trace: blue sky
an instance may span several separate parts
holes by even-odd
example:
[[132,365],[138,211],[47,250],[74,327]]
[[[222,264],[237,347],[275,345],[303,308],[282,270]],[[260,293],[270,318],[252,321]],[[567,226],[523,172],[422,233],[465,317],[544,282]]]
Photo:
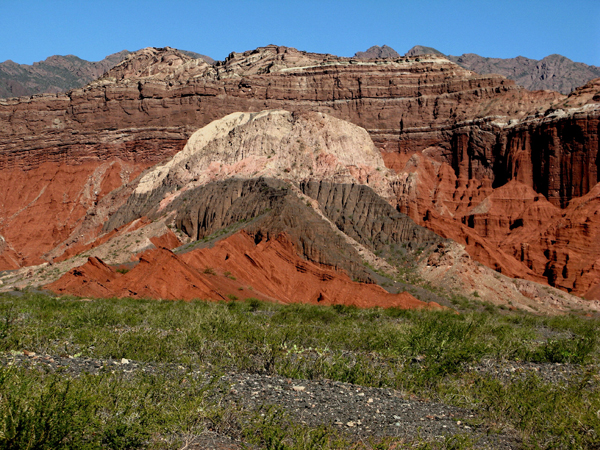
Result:
[[0,62],[9,59],[22,64],[29,64],[55,54],[73,54],[85,59],[95,61],[123,49],[132,51],[149,46],[169,46],[205,54],[218,60],[223,59],[232,51],[239,52],[270,44],[284,45],[308,51],[350,56],[371,46],[387,44],[402,54],[416,44],[434,47],[446,54],[476,53],[483,56],[508,58],[520,55],[538,59],[556,52],[576,61],[600,66],[600,0],[514,0],[400,1],[383,0],[257,1],[223,0],[219,1],[159,0],[134,1],[130,0],[0,0]]

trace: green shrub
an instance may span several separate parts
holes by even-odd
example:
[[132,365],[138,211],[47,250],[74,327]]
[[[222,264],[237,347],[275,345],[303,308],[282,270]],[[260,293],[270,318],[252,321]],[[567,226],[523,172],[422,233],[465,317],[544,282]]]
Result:
[[90,424],[94,419],[95,409],[89,394],[73,388],[70,382],[62,382],[54,377],[43,384],[39,376],[31,375],[23,379],[12,370],[0,369],[0,447],[4,449],[17,449],[32,448],[36,449],[81,448],[86,442]]
[[252,298],[247,298],[246,301],[247,306],[250,311],[254,311],[258,310],[261,306],[261,301],[255,298],[251,297]]
[[541,345],[532,352],[528,359],[534,362],[563,363],[569,363],[582,364],[588,362],[589,359],[596,346],[596,342],[597,338],[592,335],[587,336],[579,336],[571,338],[551,339]]

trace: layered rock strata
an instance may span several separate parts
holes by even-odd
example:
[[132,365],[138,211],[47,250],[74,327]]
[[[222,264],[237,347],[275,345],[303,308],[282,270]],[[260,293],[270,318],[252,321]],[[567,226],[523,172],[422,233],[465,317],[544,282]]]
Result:
[[456,178],[454,172],[448,164],[436,161],[422,154],[412,156],[405,166],[406,172],[402,175],[404,189],[399,206],[400,210],[408,214],[418,223],[445,237],[464,244],[472,257],[486,265],[512,278],[524,278],[539,282],[545,282],[577,295],[592,299],[600,299],[597,287],[600,278],[597,271],[599,250],[596,243],[600,237],[596,219],[600,213],[600,184],[596,184],[586,195],[573,199],[563,209],[553,204],[526,184],[513,180],[493,190],[490,180],[477,181]]
[[258,113],[234,113],[199,130],[190,138],[184,149],[164,164],[159,164],[144,174],[129,187],[131,193],[126,202],[110,215],[103,229],[107,231],[144,216],[154,219],[172,215],[176,227],[196,241],[225,228],[252,220],[253,225],[244,227],[256,235],[272,237],[285,232],[306,259],[346,270],[353,278],[369,281],[357,246],[366,246],[369,251],[378,250],[378,245],[413,241],[413,245],[439,241],[439,237],[414,223],[411,219],[395,210],[395,174],[384,166],[383,160],[364,129],[321,113],[298,113],[277,110]]
[[[597,147],[587,145],[597,141],[598,109],[578,111],[561,110],[547,118],[542,114],[565,97],[547,91],[529,92],[500,76],[480,76],[437,56],[366,60],[307,53],[283,47],[271,46],[240,54],[231,54],[225,61],[211,65],[172,49],[146,49],[131,56],[88,87],[62,95],[48,95],[3,101],[0,105],[0,167],[30,166],[48,159],[63,161],[111,155],[137,160],[141,158],[155,161],[175,153],[194,130],[234,111],[256,111],[268,108],[281,108],[291,110],[318,110],[355,123],[367,129],[378,146],[387,152],[408,154],[433,147],[440,150],[459,176],[481,179],[485,175],[499,185],[512,178],[526,179],[531,166],[538,162],[544,165],[543,178],[529,181],[540,193],[553,193],[560,180],[573,180],[576,185],[582,177],[597,182],[597,175],[585,161],[596,161]],[[569,159],[567,148],[580,142],[579,134],[584,136],[582,144],[588,148],[582,165],[562,163],[556,168],[556,159]],[[569,192],[559,193],[559,203],[568,201]],[[528,117],[523,125],[514,122]],[[549,177],[559,171],[560,179]],[[581,196],[590,189],[582,186]]]
[[[324,112],[363,126],[381,151],[386,165],[402,173],[395,180],[382,163],[350,164],[331,151],[325,159],[315,144],[329,142],[322,134],[319,142],[310,136],[299,136],[306,148],[291,150],[295,143],[277,138],[247,146],[252,158],[213,161],[187,181],[162,164],[147,175],[161,182],[160,194],[181,195],[172,190],[185,181],[193,184],[230,177],[270,176],[267,150],[276,142],[290,149],[290,155],[277,157],[276,173],[288,169],[289,178],[299,184],[311,171],[315,179],[344,184],[365,184],[418,222],[436,230],[449,229],[446,235],[470,245],[478,259],[507,273],[559,283],[553,273],[562,271],[562,265],[540,275],[538,265],[529,265],[527,256],[520,261],[475,231],[476,219],[455,210],[474,207],[495,189],[513,180],[546,197],[551,205],[564,208],[574,200],[591,192],[598,181],[598,105],[597,82],[566,97],[550,92],[528,92],[499,76],[479,76],[437,56],[363,60],[307,53],[283,47],[271,46],[231,56],[213,66],[172,49],[145,49],[133,55],[90,86],[64,94],[0,101],[0,171],[31,171],[48,162],[67,166],[92,165],[115,158],[140,170],[180,151],[197,128],[236,111],[258,111],[268,108],[288,108],[292,115],[271,116],[273,129],[299,125],[307,111]],[[72,223],[60,236],[62,246],[77,245],[80,236],[93,235],[111,211],[116,210],[141,183],[96,200],[98,204],[73,210]],[[419,187],[421,175],[409,170],[413,154],[431,161],[433,173],[444,189]],[[210,145],[224,157],[229,140],[232,148],[243,143],[230,130]],[[3,227],[5,259],[13,261],[22,249]],[[451,222],[430,220],[440,209],[450,213]],[[451,189],[454,206],[435,198]],[[33,198],[17,204],[17,211],[25,211]],[[11,229],[19,229],[28,223],[13,219]],[[343,171],[333,170],[337,179],[326,171],[339,165]],[[47,249],[31,252],[32,257],[40,257]],[[315,124],[310,134],[328,126]],[[205,154],[197,161],[210,162]]]
[[[400,244],[424,247],[444,241],[439,236],[419,226],[392,206],[394,194],[389,178],[395,179],[394,173],[385,168],[381,156],[364,130],[352,124],[318,113],[292,113],[277,110],[258,113],[234,113],[199,130],[189,140],[185,148],[168,161],[152,168],[124,189],[130,194],[117,210],[110,212],[104,230],[109,233],[143,217],[172,224],[192,241],[176,256],[155,250],[139,255],[139,264],[118,283],[116,274],[107,273],[99,277],[94,268],[102,266],[99,261],[91,260],[82,268],[74,269],[51,287],[61,292],[83,293],[88,286],[95,293],[106,295],[147,295],[166,298],[183,297],[225,298],[224,294],[182,263],[198,254],[197,243],[239,230],[258,247],[284,245],[288,250],[278,250],[278,256],[294,266],[290,279],[318,276],[326,284],[313,294],[314,286],[302,288],[282,282],[281,274],[274,275],[280,282],[258,283],[266,276],[271,277],[264,260],[266,255],[245,251],[246,256],[235,264],[229,252],[223,259],[236,266],[251,261],[255,275],[239,275],[259,291],[284,301],[298,301],[300,295],[318,302],[353,304],[361,306],[416,306],[405,298],[387,293],[376,285],[372,267],[393,271],[393,267],[372,253],[383,247]],[[192,292],[138,291],[139,273],[152,273],[153,279],[162,280],[164,269],[160,265],[171,265],[172,279],[198,288]],[[340,278],[348,277],[371,286],[340,283]],[[318,274],[312,265],[327,267],[330,272]],[[215,255],[202,259],[207,266]],[[285,256],[290,250],[294,249],[295,257]],[[198,269],[201,263],[197,261],[192,266]],[[365,258],[372,266],[365,266]]]
[[[366,60],[307,53],[283,47],[270,46],[239,54],[231,54],[225,61],[211,65],[200,59],[193,59],[173,49],[145,49],[131,56],[88,87],[61,95],[3,101],[0,105],[0,167],[29,166],[49,158],[63,161],[109,154],[136,160],[140,158],[156,160],[175,153],[194,130],[234,111],[256,111],[268,108],[281,108],[291,110],[317,110],[355,123],[367,129],[378,146],[386,152],[409,154],[429,148],[439,148],[459,176],[480,179],[485,175],[499,185],[508,179],[529,177],[528,168],[539,160],[546,168],[544,174],[556,173],[555,158],[567,153],[562,148],[578,141],[581,133],[591,142],[596,142],[598,109],[579,111],[561,110],[545,121],[543,113],[565,97],[548,91],[529,92],[500,76],[480,76],[437,56]],[[562,180],[586,178],[597,181],[597,175],[584,162],[583,166],[563,164],[560,168]],[[554,192],[556,187],[548,177],[530,182],[541,193]],[[585,160],[596,161],[597,147],[588,149]],[[545,144],[548,151],[538,154],[539,144]],[[514,123],[531,115],[522,127]],[[558,201],[569,201],[567,191]]]
[[[513,280],[474,263],[461,247],[418,225],[395,208],[398,199],[410,198],[407,180],[384,167],[383,160],[363,129],[320,113],[292,113],[278,110],[258,113],[234,113],[197,131],[180,153],[97,200],[67,239],[50,251],[55,263],[4,275],[1,279],[15,283],[46,283],[65,270],[69,272],[51,287],[61,293],[109,296],[148,296],[156,298],[246,298],[254,292],[261,299],[353,304],[360,306],[407,306],[405,297],[395,295],[407,289],[426,300],[448,302],[437,295],[411,285],[413,277],[424,276],[437,287],[467,294],[472,290],[479,298],[532,310],[566,309],[580,306],[580,300],[525,281],[518,285]],[[483,198],[495,194],[489,181],[481,195],[472,197],[483,206],[465,209],[464,196],[478,190],[472,183],[463,187],[461,197],[447,203],[443,195],[436,199],[441,211],[475,215],[494,212],[493,201],[504,208],[503,197]],[[511,223],[517,223],[519,215],[541,199],[526,197],[521,206],[515,204],[510,213]],[[414,163],[421,158],[439,169],[447,167],[447,181],[452,182],[452,168],[424,156],[413,155],[410,159]],[[103,263],[101,259],[130,271],[124,275]],[[242,230],[244,244],[233,234]],[[94,256],[80,268],[85,255]],[[422,186],[417,183],[413,192],[422,192]],[[490,232],[489,240],[502,238]],[[250,290],[239,297],[239,288]],[[374,285],[380,282],[390,293]],[[160,247],[177,248],[174,253]],[[424,169],[428,164],[414,164]],[[423,205],[417,202],[415,212]]]
[[420,57],[368,61],[302,52],[290,48],[271,46],[240,54],[233,53],[224,61],[211,66],[202,60],[193,59],[173,49],[146,49],[131,56],[87,88],[72,91],[66,95],[49,95],[5,101],[0,106],[0,125],[4,139],[0,143],[5,165],[8,150],[32,150],[54,147],[50,143],[59,139],[63,152],[76,151],[83,140],[87,145],[114,144],[152,139],[187,139],[192,131],[232,112],[281,108],[291,110],[318,110],[355,123],[369,130],[377,144],[398,151],[400,136],[416,128],[429,132],[442,131],[458,122],[499,114],[518,118],[539,110],[544,110],[559,96],[549,93],[532,93],[516,87],[512,82],[498,76],[480,76],[439,57]]
[[[561,55],[555,54],[550,55],[540,60],[536,60],[520,56],[513,58],[495,58],[483,57],[476,54],[470,53],[459,56],[445,55],[434,48],[416,45],[407,52],[405,56],[413,56],[435,54],[444,57],[466,69],[482,74],[493,73],[503,75],[529,90],[554,90],[567,95],[580,86],[600,76],[600,67],[575,62]],[[389,47],[382,48],[376,46],[371,48],[366,52],[359,52],[354,56],[361,57],[375,57],[380,54],[388,54],[397,53]]]

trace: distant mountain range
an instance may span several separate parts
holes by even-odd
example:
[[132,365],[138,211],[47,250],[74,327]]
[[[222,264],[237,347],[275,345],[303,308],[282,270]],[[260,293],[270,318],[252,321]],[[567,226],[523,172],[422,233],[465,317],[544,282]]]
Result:
[[[550,55],[540,60],[531,59],[521,56],[514,58],[489,58],[470,53],[459,56],[445,55],[434,48],[417,45],[410,49],[404,56],[415,56],[425,54],[434,54],[443,56],[464,68],[480,74],[486,74],[493,73],[503,75],[529,90],[539,90],[548,89],[567,94],[591,80],[600,77],[600,67],[575,62],[561,55],[556,54]],[[354,57],[363,58],[381,58],[398,57],[402,56],[389,46],[385,45],[381,47],[375,45],[364,52],[357,52]]]
[[[459,56],[446,55],[434,48],[418,45],[411,48],[404,56],[415,56],[425,54],[435,54],[444,57],[466,69],[482,74],[493,73],[503,75],[529,90],[537,90],[548,89],[567,94],[591,80],[600,76],[600,67],[574,62],[563,56],[555,54],[548,56],[539,61],[520,56],[513,58],[489,58],[470,53]],[[58,93],[81,87],[96,79],[126,58],[131,52],[124,50],[96,62],[87,61],[73,55],[55,55],[31,65],[18,64],[10,60],[0,63],[0,98],[26,96],[43,93]],[[363,52],[357,52],[354,56],[358,58],[370,59],[377,58],[397,58],[402,56],[391,47],[385,45],[371,47]],[[189,51],[180,51],[188,56],[203,59],[211,65],[215,62],[211,57]]]
[[[126,49],[117,53],[112,54],[100,61],[96,62],[87,61],[73,55],[62,56],[58,55],[51,56],[43,61],[35,62],[31,65],[19,64],[10,60],[0,63],[0,98],[27,96],[44,93],[58,93],[81,87],[98,78],[132,53]],[[207,56],[188,51],[181,52],[194,58],[201,58],[210,64],[214,63],[213,59]]]

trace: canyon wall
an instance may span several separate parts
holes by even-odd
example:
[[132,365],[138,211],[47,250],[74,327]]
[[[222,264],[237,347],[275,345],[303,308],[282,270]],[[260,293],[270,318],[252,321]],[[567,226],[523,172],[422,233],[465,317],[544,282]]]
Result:
[[[381,60],[363,60],[300,52],[291,48],[269,46],[240,54],[232,54],[223,62],[212,65],[189,57],[173,49],[146,49],[131,56],[88,87],[66,93],[0,101],[0,168],[32,167],[44,161],[72,162],[116,156],[127,161],[157,161],[178,151],[194,130],[234,111],[255,111],[278,108],[289,110],[317,110],[354,123],[368,130],[377,146],[387,153],[409,154],[429,149],[451,165],[459,177],[491,179],[496,187],[513,178],[526,183],[561,206],[574,197],[585,194],[597,182],[598,110],[569,111],[567,107],[547,116],[550,106],[557,107],[566,97],[550,91],[529,92],[500,76],[474,74],[440,57],[427,56]],[[532,166],[542,165],[542,172],[533,176]]]
[[[576,200],[593,192],[598,181],[600,97],[600,82],[596,79],[567,96],[549,91],[530,92],[499,75],[479,75],[435,55],[368,60],[307,53],[284,47],[269,46],[242,53],[233,53],[224,61],[211,65],[173,49],[145,49],[135,53],[88,86],[65,93],[0,100],[0,176],[27,195],[6,197],[0,227],[5,268],[37,262],[42,254],[73,233],[94,204],[101,201],[107,189],[89,191],[89,186],[100,183],[96,169],[111,163],[110,188],[129,183],[134,175],[182,150],[188,138],[202,126],[236,111],[288,110],[294,112],[319,111],[364,127],[383,156],[386,165],[399,173],[402,181],[396,182],[398,209],[423,225],[465,244],[472,255],[489,266],[519,276],[540,279],[580,292],[596,286],[593,275],[583,288],[580,281],[597,268],[563,269],[580,256],[571,255],[569,261],[554,244],[521,257],[513,247],[501,248],[504,238],[515,235],[521,217],[503,221],[481,215],[486,208],[473,211],[497,189],[513,181],[548,199],[549,207],[566,208]],[[53,192],[35,179],[39,176],[57,180],[74,168],[81,168],[76,182],[65,181],[46,203],[42,200]],[[35,218],[47,209],[71,218],[48,232],[47,222]],[[34,240],[17,236],[20,229],[43,237],[44,245],[35,249]],[[77,192],[77,206],[62,193]],[[39,213],[33,213],[29,205],[39,205]]]

